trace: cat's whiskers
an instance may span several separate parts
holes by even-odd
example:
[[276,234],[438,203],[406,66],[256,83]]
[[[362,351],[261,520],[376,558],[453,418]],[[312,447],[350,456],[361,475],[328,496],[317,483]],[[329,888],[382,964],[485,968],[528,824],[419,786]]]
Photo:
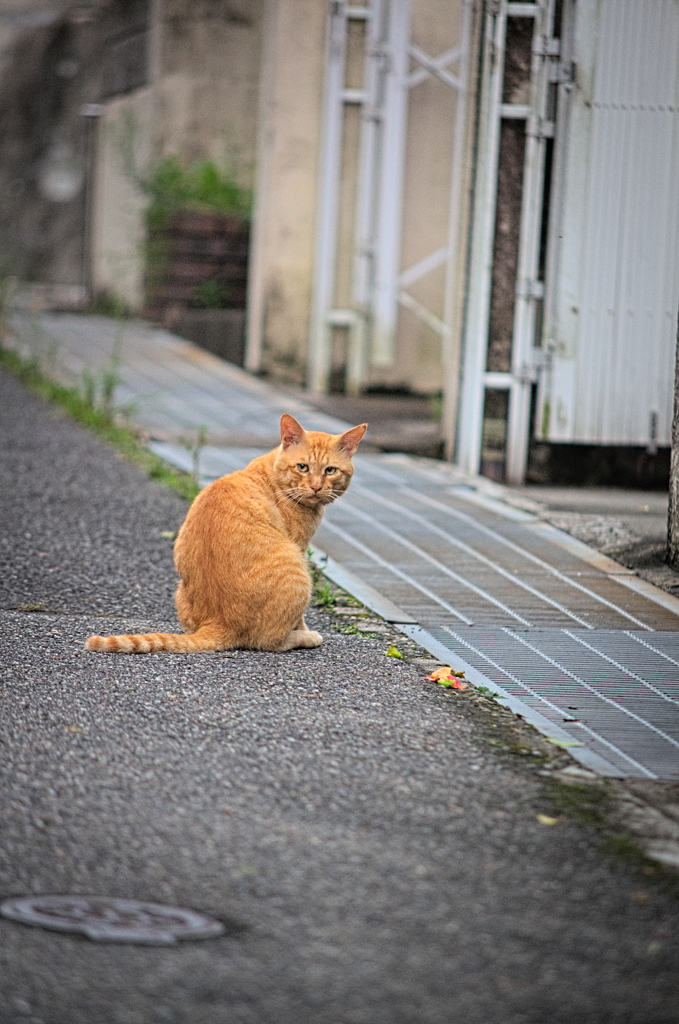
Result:
[[295,504],[300,505],[303,499],[307,496],[301,488],[295,486],[295,487],[284,488],[282,500],[287,499],[293,501]]

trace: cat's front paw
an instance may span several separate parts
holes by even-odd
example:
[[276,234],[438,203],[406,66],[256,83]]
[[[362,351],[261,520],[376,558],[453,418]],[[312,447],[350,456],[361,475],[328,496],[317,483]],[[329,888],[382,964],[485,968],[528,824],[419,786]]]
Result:
[[297,648],[314,648],[320,646],[324,640],[318,632],[307,630],[292,630],[279,650],[285,651]]

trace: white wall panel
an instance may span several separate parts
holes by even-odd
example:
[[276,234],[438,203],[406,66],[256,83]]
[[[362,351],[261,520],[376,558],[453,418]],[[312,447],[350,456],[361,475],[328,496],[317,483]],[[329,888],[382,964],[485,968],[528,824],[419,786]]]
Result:
[[674,347],[679,296],[679,5],[676,0],[575,0],[575,48],[576,80],[570,91],[570,108],[566,131],[565,179],[554,288],[554,313],[546,327],[545,345],[554,352],[552,369],[543,380],[538,428],[547,440],[643,446],[650,441],[651,413],[657,414],[657,443],[669,445],[673,388]]

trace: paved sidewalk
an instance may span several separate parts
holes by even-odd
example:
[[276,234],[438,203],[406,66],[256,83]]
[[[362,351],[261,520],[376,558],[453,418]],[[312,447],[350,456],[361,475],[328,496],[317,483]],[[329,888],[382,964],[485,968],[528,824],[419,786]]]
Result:
[[[422,667],[385,656],[391,626],[364,619],[349,605],[333,615],[312,607],[309,621],[325,635],[322,648],[279,655],[245,651],[192,655],[93,655],[82,648],[89,632],[175,628],[171,534],[185,515],[186,503],[130,465],[92,435],[0,373],[0,629],[2,648],[0,683],[0,897],[47,893],[103,895],[168,903],[204,911],[228,924],[223,938],[166,948],[101,944],[0,919],[0,1021],[4,1024],[408,1024],[669,1024],[679,1018],[678,905],[631,865],[601,859],[596,832],[562,816],[542,787],[539,760],[553,773],[567,757],[495,704],[453,694],[424,680]],[[615,782],[594,791],[602,801]]]
[[141,321],[117,321],[106,318],[61,314],[45,314],[29,317],[16,314],[11,322],[18,347],[38,356],[42,363],[68,383],[81,383],[86,372],[96,380],[108,369],[113,369],[119,381],[115,391],[115,405],[127,411],[132,421],[155,440],[195,442],[198,432],[204,430],[210,444],[268,449],[280,443],[279,420],[283,410],[302,417],[312,430],[337,431],[346,428],[342,421],[312,409],[310,405],[289,396],[278,396],[270,386],[174,334]]
[[[585,767],[610,777],[679,779],[679,600],[530,511],[530,500],[481,478],[470,478],[445,463],[405,456],[367,453],[357,457],[357,477],[346,500],[330,508],[317,535],[317,560],[328,575],[441,660],[462,668],[473,683],[491,690],[553,741],[566,745]],[[122,325],[102,318],[47,314],[38,320],[15,320],[19,343],[51,360],[55,370],[77,381],[85,370],[96,375],[114,360],[121,380],[115,397],[149,435],[149,447],[176,465],[192,470],[191,445],[204,427],[208,442],[200,453],[200,472],[205,482],[239,467],[277,441],[280,411],[292,411],[310,428],[340,431],[350,425],[326,415],[167,332],[136,321]]]

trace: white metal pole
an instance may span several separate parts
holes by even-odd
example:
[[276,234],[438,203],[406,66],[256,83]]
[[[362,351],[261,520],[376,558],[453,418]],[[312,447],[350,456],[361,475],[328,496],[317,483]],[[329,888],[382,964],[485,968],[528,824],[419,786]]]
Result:
[[352,293],[355,316],[349,331],[346,374],[346,391],[351,394],[360,393],[368,378],[369,364],[370,326],[372,322],[378,181],[384,114],[383,104],[384,82],[388,57],[385,34],[388,26],[389,0],[371,0],[368,9],[369,15],[366,26],[364,75],[365,97],[363,104],[357,184],[353,286]]
[[263,37],[259,101],[256,174],[251,229],[248,276],[247,305],[247,332],[245,358],[245,368],[255,373],[261,369],[263,344],[265,304],[265,262],[267,223],[267,203],[269,191],[269,180],[271,133],[271,112],[277,21],[279,0],[266,0],[263,13]]
[[462,248],[460,233],[460,224],[463,199],[461,192],[466,121],[469,57],[473,0],[464,0],[463,4],[458,75],[461,87],[457,90],[453,144],[447,242],[448,255],[445,266],[443,317],[445,328],[442,338],[442,360],[444,387],[442,421],[447,458],[452,456],[455,427],[454,419],[458,401],[459,381],[459,371],[456,348],[456,290],[459,264],[458,253]]
[[501,0],[497,12],[486,14],[482,51],[482,73],[475,186],[467,311],[463,340],[461,397],[458,425],[457,463],[469,473],[478,473],[480,463],[485,389],[484,374],[486,366],[496,204],[500,125],[499,113],[502,89],[507,0]]
[[390,68],[385,80],[384,125],[382,137],[381,170],[378,203],[378,220],[376,244],[375,279],[372,342],[372,365],[380,367],[391,366],[394,356],[394,346],[398,309],[398,281],[400,262],[403,186],[408,95],[407,77],[410,28],[410,0],[390,0],[387,51],[390,58]]
[[308,361],[309,373],[309,389],[317,394],[327,392],[332,358],[331,334],[326,315],[332,307],[335,279],[340,162],[343,116],[342,90],[344,82],[346,46],[346,5],[340,0],[331,5],[326,44],[326,77],[323,109],[324,113],[320,168],[320,180],[317,222],[316,267],[310,328]]

